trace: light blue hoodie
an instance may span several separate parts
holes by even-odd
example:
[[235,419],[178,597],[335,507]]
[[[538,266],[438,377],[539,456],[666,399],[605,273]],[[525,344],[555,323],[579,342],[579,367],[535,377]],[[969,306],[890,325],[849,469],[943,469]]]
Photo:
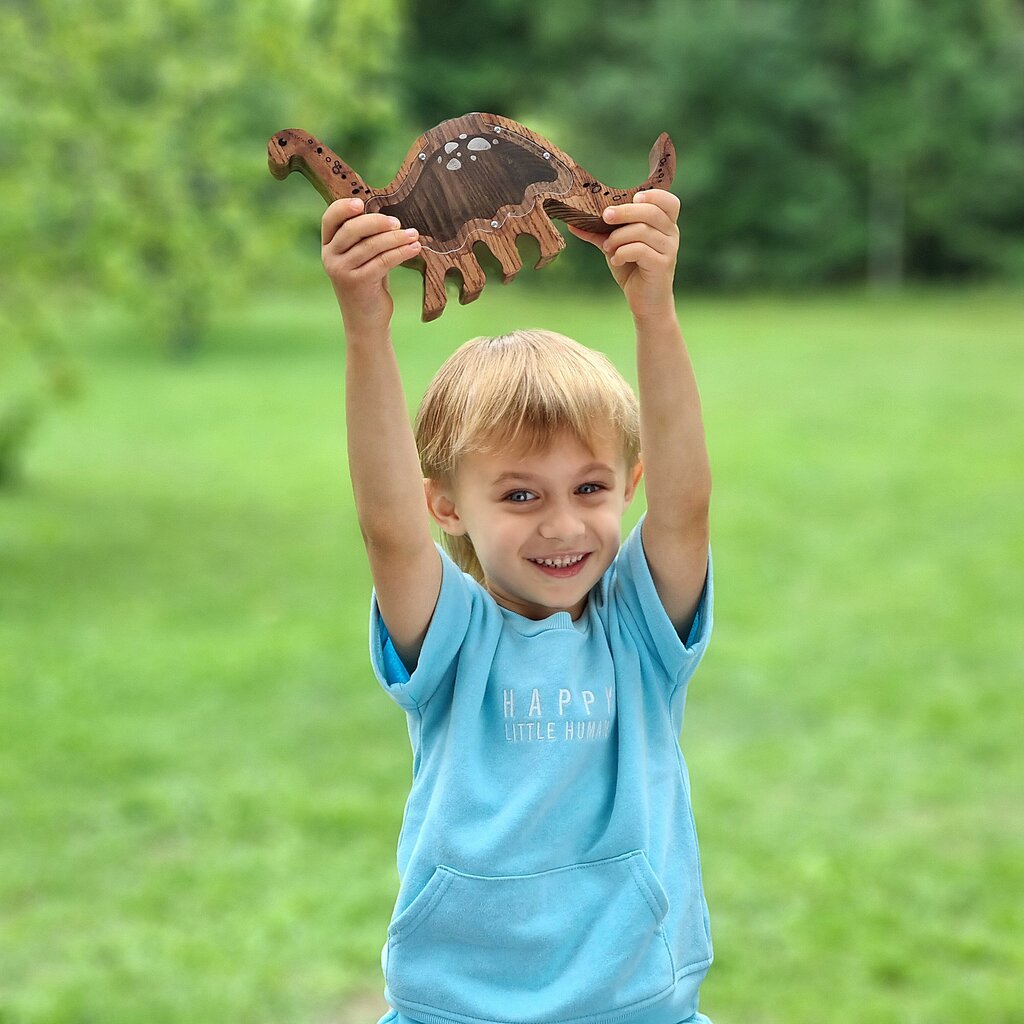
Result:
[[711,630],[713,589],[710,565],[704,594],[686,644],[678,636],[658,599],[642,547],[640,523],[627,539],[575,623],[567,611],[534,621],[503,608],[443,553],[442,590],[415,669],[410,676],[393,650],[374,599],[371,608],[371,657],[385,691],[406,710],[413,753],[413,781],[398,847],[400,890],[382,956],[388,1001],[399,1016],[428,1024],[665,1024],[697,1019],[697,991],[713,956],[685,764],[679,746],[687,682],[703,656]]

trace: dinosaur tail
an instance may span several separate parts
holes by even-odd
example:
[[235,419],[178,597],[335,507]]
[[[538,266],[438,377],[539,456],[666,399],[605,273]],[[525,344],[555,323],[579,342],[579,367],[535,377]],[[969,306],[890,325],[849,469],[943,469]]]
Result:
[[582,196],[569,198],[565,201],[550,199],[544,202],[544,209],[551,216],[584,230],[607,233],[613,229],[602,218],[603,210],[610,206],[631,202],[636,193],[655,188],[668,189],[674,179],[676,167],[676,155],[674,145],[667,133],[662,132],[649,153],[649,177],[638,186],[626,189],[614,189],[601,183],[580,168],[578,173],[582,181]]

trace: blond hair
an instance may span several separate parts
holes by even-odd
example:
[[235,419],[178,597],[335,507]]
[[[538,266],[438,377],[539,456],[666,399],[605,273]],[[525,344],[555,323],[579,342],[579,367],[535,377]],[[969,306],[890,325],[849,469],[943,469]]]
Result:
[[[619,439],[627,470],[636,465],[640,454],[639,411],[636,396],[608,358],[558,333],[541,330],[521,330],[500,336],[474,338],[457,349],[440,368],[425,393],[415,421],[415,436],[424,476],[448,484],[453,483],[460,458],[471,452],[494,452],[507,449],[523,451],[542,450],[555,434],[567,431],[588,448],[595,434]],[[442,532],[441,543],[456,564],[482,582],[483,572],[469,536],[451,536]]]

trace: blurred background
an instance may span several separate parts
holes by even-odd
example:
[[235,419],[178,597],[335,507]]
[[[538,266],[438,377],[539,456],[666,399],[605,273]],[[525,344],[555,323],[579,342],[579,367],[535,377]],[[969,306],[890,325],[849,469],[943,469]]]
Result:
[[[275,182],[266,169],[267,138],[287,126],[314,133],[378,188],[391,180],[417,135],[447,118],[476,110],[508,115],[546,136],[601,180],[624,187],[647,178],[647,151],[662,130],[677,144],[682,243],[677,285],[680,314],[701,385],[715,478],[716,639],[691,688],[683,744],[690,766],[717,955],[701,1003],[715,1022],[1022,1022],[1024,962],[1024,622],[1024,12],[1014,0],[853,0],[839,5],[796,0],[479,0],[472,4],[386,0],[99,0],[92,4],[11,0],[1,6],[0,135],[0,1024],[372,1022],[382,1010],[379,952],[397,888],[394,852],[412,767],[404,719],[371,678],[365,636],[370,584],[346,475],[341,324],[319,262],[320,198],[299,175]],[[522,326],[548,326],[605,351],[633,379],[630,318],[598,254],[571,238],[557,262],[502,289],[495,274],[479,301],[421,325],[418,275],[395,271],[395,338],[412,406],[444,357],[463,339]]]

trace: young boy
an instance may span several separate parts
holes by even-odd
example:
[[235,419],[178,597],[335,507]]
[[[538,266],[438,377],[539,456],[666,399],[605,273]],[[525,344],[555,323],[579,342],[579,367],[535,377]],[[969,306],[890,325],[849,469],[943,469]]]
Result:
[[[387,273],[419,251],[416,233],[350,199],[334,202],[323,217],[323,257],[345,324],[349,461],[357,511],[374,582],[370,656],[381,685],[407,713],[413,752],[413,780],[398,848],[401,888],[382,957],[390,1012],[380,1024],[676,1024],[701,1021],[696,994],[713,956],[685,768],[678,742],[687,683],[704,652],[711,629],[712,590],[708,548],[709,470],[697,388],[675,313],[673,280],[678,244],[678,199],[655,189],[604,212],[612,233],[572,232],[601,249],[634,317],[640,403],[605,358],[559,335],[530,330],[467,342],[438,371],[411,430],[391,337]],[[623,544],[620,523],[644,472],[648,512]],[[443,547],[432,541],[430,518],[440,525]]]

